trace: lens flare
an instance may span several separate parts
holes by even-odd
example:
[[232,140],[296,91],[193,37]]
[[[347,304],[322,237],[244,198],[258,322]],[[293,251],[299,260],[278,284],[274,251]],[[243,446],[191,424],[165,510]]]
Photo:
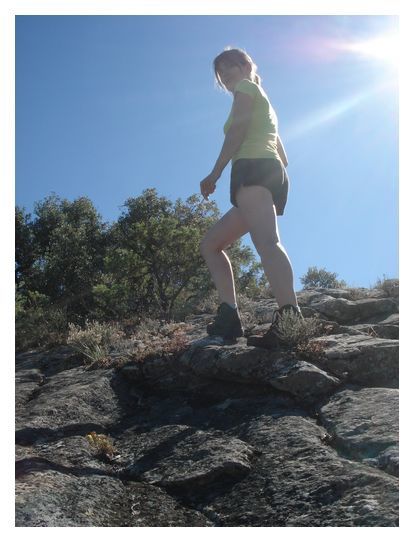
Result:
[[392,82],[382,82],[362,91],[325,106],[306,115],[298,121],[288,126],[284,134],[284,141],[289,142],[305,135],[309,132],[320,127],[330,122],[334,122],[339,118],[358,106],[392,87]]
[[398,36],[395,34],[389,34],[358,42],[343,43],[340,48],[346,51],[352,52],[370,58],[374,58],[398,65],[400,53]]

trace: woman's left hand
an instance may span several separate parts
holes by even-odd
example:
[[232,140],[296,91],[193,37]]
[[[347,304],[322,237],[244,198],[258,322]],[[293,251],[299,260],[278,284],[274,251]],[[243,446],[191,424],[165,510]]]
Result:
[[204,198],[204,199],[208,199],[208,196],[214,192],[216,187],[216,183],[219,178],[216,173],[210,173],[209,175],[200,182],[200,189],[201,193]]

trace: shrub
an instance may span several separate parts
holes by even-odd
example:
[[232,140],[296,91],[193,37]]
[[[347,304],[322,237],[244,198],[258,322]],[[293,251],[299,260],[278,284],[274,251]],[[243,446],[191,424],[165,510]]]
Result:
[[374,288],[383,290],[387,296],[395,297],[399,297],[399,279],[388,279],[384,273],[382,280],[378,278]]
[[355,288],[353,287],[348,289],[348,293],[349,299],[355,301],[361,299],[367,298],[369,294],[369,293],[365,291],[360,288]]
[[318,341],[310,341],[306,343],[299,344],[296,349],[296,353],[301,357],[311,362],[316,362],[325,358],[325,353],[326,341],[316,340]]
[[237,297],[238,309],[244,326],[247,329],[256,324],[257,320],[254,301],[252,301],[252,298],[241,292]]
[[314,317],[303,319],[299,318],[294,311],[291,309],[285,311],[278,316],[278,320],[276,326],[278,334],[285,345],[289,347],[296,347],[299,345],[303,345],[309,342],[310,338],[317,336],[321,331],[321,324],[318,318]]
[[31,348],[42,347],[51,347],[65,342],[67,331],[67,315],[64,309],[53,304],[47,296],[36,291],[29,291],[26,295],[16,292],[15,318],[15,335],[16,351],[24,351]]
[[105,365],[110,361],[110,353],[125,339],[125,335],[119,327],[113,324],[107,323],[100,323],[95,321],[89,322],[87,319],[85,328],[83,330],[81,327],[71,323],[69,325],[69,332],[67,342],[72,348],[83,355],[90,363]]
[[131,338],[135,345],[131,352],[130,359],[136,362],[142,362],[151,360],[160,357],[168,357],[179,356],[188,346],[187,332],[192,328],[192,324],[182,323],[183,322],[175,323],[158,322],[151,320],[147,320],[142,322]]
[[305,289],[315,288],[319,287],[326,288],[342,288],[346,287],[346,282],[342,280],[340,281],[337,280],[337,273],[329,272],[324,268],[310,267],[307,272],[304,276],[300,277],[300,281]]
[[191,324],[179,323],[168,323],[147,318],[143,320],[133,329],[129,329],[128,336],[119,325],[110,323],[87,322],[84,329],[72,324],[69,325],[69,334],[67,343],[88,360],[90,368],[99,367],[120,367],[129,361],[141,362],[160,357],[169,357],[179,355],[188,345],[188,340],[185,333],[191,328]]

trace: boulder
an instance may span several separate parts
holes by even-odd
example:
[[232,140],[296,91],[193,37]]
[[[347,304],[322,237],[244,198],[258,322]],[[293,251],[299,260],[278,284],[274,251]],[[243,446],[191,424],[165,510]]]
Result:
[[357,323],[367,322],[373,317],[380,315],[389,315],[398,311],[398,306],[395,300],[391,298],[369,299],[362,299],[355,301],[351,301],[347,299],[339,298],[327,298],[329,299],[318,300],[310,304],[310,307],[330,319],[342,324]]
[[68,472],[62,472],[44,465],[21,476],[16,482],[16,527],[129,527],[214,526],[209,520],[199,512],[185,508],[163,490],[148,484],[132,482],[125,483],[118,479],[100,474],[75,475]]
[[398,415],[399,395],[397,389],[371,388],[363,388],[358,390],[346,389],[335,393],[330,397],[328,402],[320,408],[320,421],[335,441],[335,447],[350,457],[364,460],[367,464],[381,468],[394,475],[398,475]]
[[207,506],[209,513],[214,512],[217,526],[298,526],[396,526],[398,522],[398,482],[391,476],[364,465],[340,457],[333,448],[326,445],[326,435],[323,429],[298,411],[297,415],[258,416],[233,429],[234,433],[243,434],[243,438],[260,452],[254,467],[246,477],[228,490],[201,500],[203,511]]
[[[81,428],[86,431],[98,430],[104,432],[106,427],[117,423],[122,415],[122,411],[116,394],[111,384],[115,369],[100,369],[93,371],[88,371],[80,366],[57,373],[51,379],[43,375],[36,391],[35,396],[30,398],[24,403],[19,399],[20,405],[16,422],[16,439],[19,444],[30,444],[45,436],[61,436],[69,434],[77,434]],[[17,374],[18,385],[21,385],[21,380]]]
[[[133,456],[130,460],[130,464],[123,471],[122,476],[167,488],[171,491],[188,491],[197,486],[210,486],[225,479],[236,480],[245,476],[251,470],[251,463],[254,453],[254,449],[246,443],[219,431],[208,431],[198,430],[192,427],[180,426],[164,426],[145,433],[138,433],[128,439],[129,455],[133,450]],[[123,439],[118,445],[125,446]]]
[[273,387],[278,390],[282,390],[292,394],[299,403],[312,404],[322,397],[325,397],[334,391],[340,383],[339,379],[331,375],[312,364],[301,360],[281,360],[277,365],[277,370],[270,382]]
[[398,387],[398,378],[399,344],[397,340],[377,338],[367,335],[360,335],[336,334],[321,338],[313,339],[312,343],[321,341],[324,346],[324,355],[315,362],[319,367],[345,382],[370,386],[385,387]]

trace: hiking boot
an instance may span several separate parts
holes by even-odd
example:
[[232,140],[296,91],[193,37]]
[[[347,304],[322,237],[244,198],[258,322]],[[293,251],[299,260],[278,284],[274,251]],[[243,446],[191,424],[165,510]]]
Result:
[[263,336],[257,335],[253,335],[247,338],[247,345],[265,348],[276,348],[284,345],[283,340],[280,336],[278,328],[279,319],[282,314],[287,311],[292,311],[297,314],[298,318],[303,319],[300,309],[291,304],[287,304],[274,311],[271,325],[267,332]]
[[226,339],[233,339],[243,336],[244,332],[241,322],[238,309],[234,309],[224,302],[219,305],[215,319],[212,323],[207,324],[207,333],[211,336],[220,336]]

